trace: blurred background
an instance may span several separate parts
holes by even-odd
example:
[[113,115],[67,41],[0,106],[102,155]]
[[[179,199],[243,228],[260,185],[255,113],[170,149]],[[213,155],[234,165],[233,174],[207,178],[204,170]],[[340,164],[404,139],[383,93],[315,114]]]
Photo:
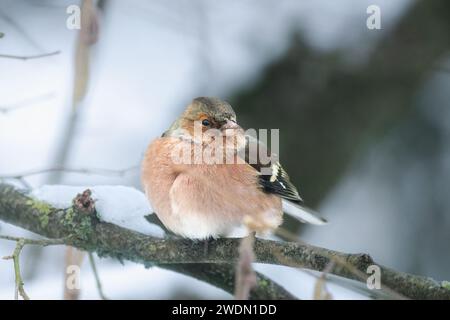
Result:
[[[367,0],[235,0],[231,1],[181,0],[126,1],[0,0],[0,176],[4,181],[31,188],[46,184],[91,185],[106,184],[140,187],[138,166],[148,143],[163,132],[190,101],[196,96],[217,96],[230,102],[238,115],[238,119],[245,128],[280,129],[280,158],[307,204],[319,211],[331,222],[320,228],[300,226],[287,219],[284,226],[297,234],[305,242],[345,252],[369,252],[377,262],[402,271],[429,276],[439,280],[450,280],[450,104],[450,1]],[[155,267],[149,269],[137,264],[97,258],[97,265],[106,296],[117,299],[182,298],[232,298],[228,293],[191,278]],[[62,299],[64,285],[64,247],[35,248],[27,246],[21,256],[26,291],[32,299]],[[257,265],[256,269],[268,275],[300,298],[311,299],[316,276],[295,269]],[[0,299],[13,299],[14,275],[11,261],[0,260]],[[329,289],[334,299],[368,299],[367,293],[339,283],[329,283]],[[82,271],[81,299],[99,299],[89,264],[85,261]],[[380,7],[381,29],[369,29],[366,24],[370,4]],[[72,12],[65,11],[72,5],[80,6],[82,29],[67,28]],[[0,222],[0,234],[32,236],[24,230]],[[11,254],[15,244],[0,240],[0,257]],[[55,168],[89,169],[89,175],[59,171],[39,172]]]

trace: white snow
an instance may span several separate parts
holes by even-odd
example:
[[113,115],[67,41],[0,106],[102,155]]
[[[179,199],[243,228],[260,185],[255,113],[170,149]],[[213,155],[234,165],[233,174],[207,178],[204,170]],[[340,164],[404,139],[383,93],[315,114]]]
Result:
[[[104,293],[110,299],[169,299],[180,294],[184,297],[194,297],[200,299],[229,299],[233,297],[220,289],[206,283],[184,275],[155,267],[148,269],[138,264],[127,262],[123,265],[109,259],[96,259],[97,266]],[[63,295],[63,288],[62,277],[55,277],[55,272],[42,275],[32,280],[25,281],[25,290],[32,300],[54,300],[61,299]],[[92,270],[86,258],[81,269],[80,277],[81,283],[81,299],[99,299],[98,292]],[[11,263],[5,263],[5,274],[10,276],[10,280],[4,284],[0,291],[0,300],[8,300],[14,298],[14,271]],[[45,251],[54,251],[57,247],[48,247]]]
[[54,185],[45,185],[32,191],[31,195],[37,199],[46,202],[55,207],[62,209],[70,207],[75,196],[89,188],[92,192],[92,197],[95,201],[95,205],[98,217],[102,221],[112,223],[122,227],[140,232],[144,234],[156,237],[164,237],[164,231],[158,226],[147,221],[145,217],[153,212],[153,211],[145,195],[140,191],[134,188],[125,186],[76,186]]

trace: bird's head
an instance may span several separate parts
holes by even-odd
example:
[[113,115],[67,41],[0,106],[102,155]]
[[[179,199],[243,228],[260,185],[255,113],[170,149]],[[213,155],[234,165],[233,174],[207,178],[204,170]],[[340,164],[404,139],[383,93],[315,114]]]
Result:
[[202,124],[203,130],[215,129],[219,130],[232,129],[240,129],[240,126],[236,122],[236,115],[230,104],[217,98],[211,97],[200,97],[193,100],[188,106],[181,117],[184,119],[184,129],[191,129],[196,121]]
[[201,130],[203,143],[209,143],[212,141],[212,137],[222,136],[243,136],[243,129],[237,124],[236,115],[230,104],[217,98],[211,97],[197,97],[187,107],[180,117],[176,120],[164,135],[165,136],[188,136],[193,137],[198,133],[194,130]]

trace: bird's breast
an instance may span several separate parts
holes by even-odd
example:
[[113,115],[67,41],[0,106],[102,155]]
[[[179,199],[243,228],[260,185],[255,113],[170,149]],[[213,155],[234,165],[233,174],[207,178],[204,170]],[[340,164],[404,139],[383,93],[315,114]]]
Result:
[[281,222],[281,202],[278,197],[264,193],[258,186],[257,182],[258,178],[256,171],[246,164],[174,164],[171,157],[171,151],[176,146],[172,144],[180,142],[165,138],[161,138],[154,141],[147,150],[142,167],[142,181],[147,195],[157,215],[167,228],[180,235],[191,238],[204,238],[225,234],[233,228],[242,224],[245,217],[249,218],[263,226],[277,227]]

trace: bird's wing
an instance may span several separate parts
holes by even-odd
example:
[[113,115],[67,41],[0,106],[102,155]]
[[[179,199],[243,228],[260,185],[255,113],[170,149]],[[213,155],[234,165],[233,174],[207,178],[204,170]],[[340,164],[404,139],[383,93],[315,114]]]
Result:
[[283,211],[301,221],[319,225],[326,223],[325,219],[316,216],[313,211],[302,206],[303,201],[297,189],[292,183],[287,173],[278,160],[272,163],[262,164],[259,155],[268,155],[268,149],[265,145],[255,138],[247,135],[246,140],[245,154],[241,157],[251,166],[260,173],[259,176],[259,182],[260,186],[265,192],[275,194],[283,198]]
[[[241,156],[247,163],[260,173],[259,178],[259,183],[265,192],[276,194],[285,199],[297,202],[302,203],[303,201],[299,194],[297,189],[291,182],[287,173],[281,165],[279,161],[273,161],[273,158],[277,158],[275,154],[271,154],[267,147],[257,139],[251,136],[246,136],[246,144],[244,152]],[[261,156],[268,157],[262,161]],[[271,159],[268,158],[270,155]]]
[[303,201],[299,194],[297,189],[291,182],[286,172],[278,161],[271,165],[271,174],[265,174],[261,173],[259,177],[259,182],[263,189],[267,192],[276,194],[285,199],[300,203],[304,202]]

